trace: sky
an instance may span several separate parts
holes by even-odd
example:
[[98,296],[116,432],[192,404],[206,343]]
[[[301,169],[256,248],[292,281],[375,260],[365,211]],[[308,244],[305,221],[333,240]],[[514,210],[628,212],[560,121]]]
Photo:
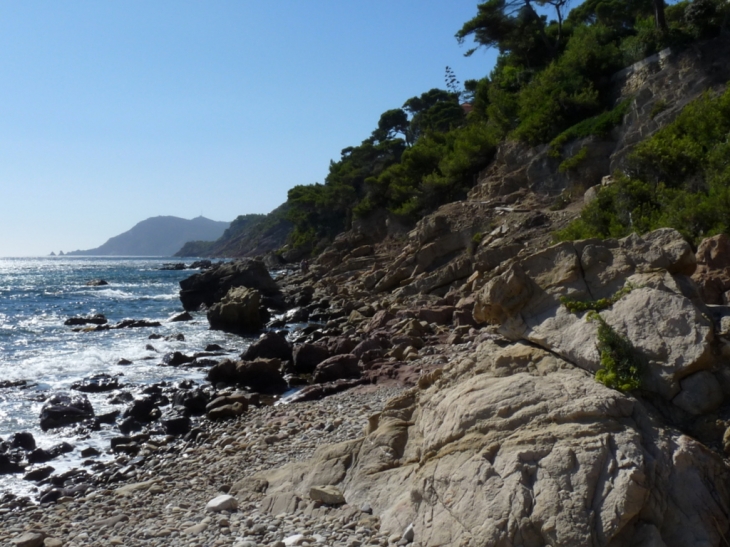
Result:
[[470,44],[459,45],[453,35],[476,13],[477,0],[273,0],[266,2],[247,0],[149,0],[0,1],[0,256],[42,256],[54,252],[93,248],[149,217],[162,215],[230,221],[240,214],[266,213],[285,201],[290,187],[324,181],[330,161],[339,159],[342,148],[361,143],[376,127],[380,114],[434,87],[444,88],[445,66],[451,66],[460,82],[488,75],[496,54],[482,49],[469,58],[463,56]]

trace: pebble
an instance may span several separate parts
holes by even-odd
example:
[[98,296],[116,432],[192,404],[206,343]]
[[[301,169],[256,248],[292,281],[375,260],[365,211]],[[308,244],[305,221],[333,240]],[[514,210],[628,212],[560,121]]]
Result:
[[[313,516],[303,513],[270,515],[259,509],[261,497],[238,498],[225,494],[234,483],[260,471],[279,467],[289,462],[306,460],[323,444],[337,443],[361,437],[369,416],[377,412],[387,400],[399,393],[402,389],[389,387],[371,391],[345,392],[317,401],[277,406],[251,407],[245,416],[226,422],[200,422],[201,433],[195,441],[171,441],[163,436],[150,438],[148,443],[159,447],[134,465],[135,474],[116,482],[94,485],[83,494],[68,498],[68,503],[43,506],[29,505],[22,507],[0,504],[0,544],[14,546],[13,540],[31,531],[44,531],[60,542],[47,547],[85,547],[91,545],[123,545],[127,547],[163,547],[174,544],[183,547],[287,547],[286,538],[300,537],[294,545],[355,547],[388,546],[388,536],[380,533],[377,518],[347,506],[322,506],[326,511]],[[206,508],[209,503],[226,496],[237,501],[237,508],[222,509],[214,513]],[[114,464],[120,469],[130,465],[132,457],[121,454]],[[274,444],[266,444],[265,438],[276,437]],[[375,520],[363,524],[362,517]],[[398,534],[396,542],[404,535]]]

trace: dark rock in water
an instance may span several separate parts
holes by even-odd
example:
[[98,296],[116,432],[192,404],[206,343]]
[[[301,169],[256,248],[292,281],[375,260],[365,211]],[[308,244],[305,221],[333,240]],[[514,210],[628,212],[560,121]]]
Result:
[[102,286],[109,285],[109,284],[106,280],[102,279],[96,279],[88,281],[85,285],[88,286]]
[[189,363],[193,361],[194,357],[186,355],[178,351],[174,352],[163,355],[162,364],[166,366],[179,366],[183,364]]
[[295,347],[293,352],[294,368],[297,373],[304,374],[309,374],[313,372],[318,364],[330,357],[330,353],[327,348],[319,345],[306,343]]
[[265,265],[262,261],[251,259],[243,259],[232,262],[219,264],[205,271],[194,275],[180,282],[181,291],[180,298],[185,310],[191,311],[200,309],[201,304],[208,307],[222,299],[232,287],[246,287],[260,291],[263,295],[268,296],[278,295],[280,291],[277,285],[271,277]]
[[128,403],[134,400],[134,396],[130,392],[126,391],[122,391],[109,399],[109,404],[123,404]]
[[270,359],[278,358],[284,361],[292,360],[292,349],[285,337],[275,332],[268,332],[263,335],[255,342],[251,344],[241,356],[242,360],[254,360],[259,358]]
[[121,358],[117,363],[117,365],[130,365],[134,363],[132,361],[125,358]]
[[136,398],[129,407],[128,406],[123,415],[124,418],[132,418],[140,422],[148,422],[153,421],[152,413],[157,407],[156,402],[156,398],[147,396],[146,397]]
[[154,340],[161,339],[164,337],[160,334],[158,333],[154,333],[148,336],[149,341],[150,340]]
[[122,434],[126,435],[133,431],[140,431],[144,425],[132,417],[127,417],[118,424],[119,429]]
[[26,451],[31,451],[36,448],[36,444],[35,440],[33,436],[30,432],[19,432],[10,436],[7,441],[11,448],[20,448]]
[[183,341],[185,340],[185,336],[181,333],[177,333],[175,334],[166,336],[164,339],[167,341]]
[[9,380],[0,381],[0,389],[3,389],[15,387],[28,387],[28,380],[19,380],[15,381]]
[[308,382],[306,378],[293,374],[288,374],[284,376],[284,378],[288,385],[290,389],[295,387],[308,385]]
[[95,419],[95,424],[114,424],[117,418],[119,417],[120,413],[117,409],[112,411],[104,414],[98,415]]
[[206,353],[207,352],[211,352],[220,351],[224,349],[219,345],[217,344],[208,344],[205,348]]
[[212,263],[211,261],[206,259],[207,260],[202,260],[196,261],[191,264],[190,263],[189,269],[198,269],[203,270],[208,269],[212,267]]
[[75,382],[71,385],[71,389],[87,393],[97,393],[115,390],[122,387],[119,383],[118,377],[114,377],[104,373],[100,373],[87,378],[79,382]]
[[151,344],[147,344],[145,347],[145,348],[147,351],[151,351],[158,352],[158,350],[153,346]]
[[161,271],[172,271],[185,270],[187,266],[183,263],[165,263],[158,269]]
[[111,328],[115,329],[130,328],[159,327],[160,327],[162,323],[155,321],[154,321],[126,319],[118,323]]
[[27,458],[30,464],[44,463],[53,459],[63,454],[71,452],[75,449],[73,446],[66,442],[62,442],[48,449],[37,448],[30,453]]
[[190,430],[191,422],[189,417],[174,410],[170,410],[161,415],[160,422],[168,435],[184,435]]
[[97,449],[93,447],[88,447],[81,450],[80,455],[84,458],[95,457],[101,455],[101,452]]
[[176,322],[189,321],[193,320],[193,316],[188,312],[186,311],[184,312],[176,315],[172,317],[169,321],[172,322]]
[[0,475],[7,474],[23,472],[23,468],[18,461],[14,460],[10,455],[6,454],[0,454]]
[[68,319],[64,322],[64,325],[71,326],[75,326],[91,324],[100,325],[106,324],[108,321],[106,317],[102,314],[97,314],[90,316],[78,316],[72,317]]
[[45,479],[49,477],[56,469],[51,466],[45,466],[34,469],[26,474],[23,478],[23,480],[30,481],[40,481]]
[[94,413],[93,408],[86,395],[59,393],[50,397],[45,403],[42,408],[40,416],[40,426],[45,431],[49,429],[61,427],[80,422],[93,417]]
[[190,389],[195,385],[195,381],[191,379],[181,380],[177,385],[178,389],[183,389],[185,390]]
[[332,357],[322,362],[316,367],[313,378],[313,383],[318,383],[329,382],[347,378],[360,378],[360,370],[358,364],[358,358],[352,354],[344,354]]

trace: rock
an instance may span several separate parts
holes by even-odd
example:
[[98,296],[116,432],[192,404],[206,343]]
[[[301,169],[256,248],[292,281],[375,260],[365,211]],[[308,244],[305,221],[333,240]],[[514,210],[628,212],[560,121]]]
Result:
[[451,325],[452,319],[455,309],[453,306],[437,306],[439,307],[423,308],[418,310],[417,318],[428,323],[434,323],[438,325]]
[[163,356],[162,360],[162,364],[166,366],[178,366],[189,363],[193,362],[195,358],[192,356],[188,356],[178,351],[175,352],[167,353]]
[[220,383],[230,384],[236,382],[236,361],[225,359],[224,360],[215,365],[208,371],[207,378],[213,385]]
[[55,468],[48,466],[44,466],[32,470],[28,472],[24,475],[23,480],[32,481],[40,481],[45,479],[49,477],[55,470]]
[[730,493],[724,458],[672,427],[663,427],[652,407],[594,381],[588,374],[550,352],[520,342],[502,347],[487,339],[474,351],[454,359],[436,382],[421,390],[409,390],[388,402],[365,438],[319,448],[311,459],[253,475],[247,481],[262,481],[268,494],[292,492],[301,495],[322,484],[339,484],[349,505],[356,507],[368,502],[380,519],[380,534],[402,540],[405,523],[413,523],[414,535],[422,545],[465,545],[477,537],[480,545],[627,545],[647,522],[640,515],[650,515],[660,539],[668,545],[722,545],[720,532],[730,525],[724,502]]
[[232,418],[239,416],[245,413],[247,409],[246,405],[240,402],[235,402],[235,403],[214,407],[207,412],[207,417],[211,420],[218,420]]
[[368,379],[362,378],[361,379],[345,380],[337,380],[333,382],[329,382],[311,385],[304,387],[295,393],[282,399],[289,403],[311,401],[315,401],[334,394],[368,383]]
[[23,471],[23,467],[21,466],[19,462],[13,459],[7,454],[0,454],[0,475],[16,473],[19,473]]
[[187,266],[183,263],[165,263],[158,269],[161,271],[176,271],[185,270]]
[[211,329],[235,333],[255,332],[264,327],[264,320],[260,312],[261,298],[261,293],[257,290],[244,287],[237,287],[230,289],[220,302],[213,304],[207,312],[207,316]]
[[408,525],[408,526],[405,530],[401,538],[405,542],[409,543],[413,542],[414,538],[414,528],[412,523]]
[[313,379],[313,383],[331,382],[336,380],[348,378],[360,378],[360,370],[358,364],[358,358],[352,354],[343,354],[329,358],[317,365],[314,372]]
[[236,365],[235,378],[237,383],[247,386],[254,391],[269,393],[280,393],[284,391],[288,388],[287,384],[281,372],[281,361],[278,359],[258,359],[254,361],[239,361]]
[[139,320],[130,319],[126,319],[109,328],[115,329],[132,328],[141,328],[160,327],[161,323],[157,321]]
[[312,373],[318,364],[330,357],[329,349],[320,345],[305,343],[295,347],[293,351],[293,356],[294,370],[300,374],[308,374]]
[[[182,389],[177,391],[173,397],[173,406],[178,407],[183,407],[186,413],[193,415],[200,415],[206,412],[206,407],[210,401],[210,396],[206,390],[200,388],[194,389]],[[235,373],[235,362],[231,370]],[[216,383],[221,380],[216,380]]]
[[64,322],[64,325],[71,326],[75,326],[91,324],[100,325],[106,324],[108,321],[106,317],[102,314],[96,314],[92,316],[80,316],[72,317],[68,319]]
[[309,495],[310,499],[330,505],[339,505],[345,503],[345,499],[340,490],[335,486],[330,485],[328,486],[312,486],[309,491]]
[[57,538],[54,538],[48,537],[44,539],[43,546],[46,547],[62,547],[63,543],[61,539]]
[[723,403],[723,396],[722,389],[719,382],[713,374],[707,371],[700,371],[685,378],[680,382],[681,390],[677,396],[673,398],[673,403],[687,412],[696,416],[709,413],[715,411]]
[[187,311],[184,312],[176,315],[169,319],[170,322],[180,322],[189,321],[193,320],[193,316]]
[[15,547],[42,547],[45,539],[47,536],[45,532],[26,532],[21,535],[17,537],[12,540],[12,545]]
[[106,281],[107,280],[102,279],[96,279],[88,281],[85,285],[88,286],[105,286],[110,284]]
[[118,377],[114,377],[104,373],[100,373],[84,379],[82,381],[71,384],[71,389],[87,393],[98,393],[115,390],[121,387]]
[[44,404],[41,410],[40,417],[40,426],[45,431],[49,429],[61,427],[80,422],[93,417],[94,413],[93,407],[88,399],[85,395],[58,393],[50,397]]
[[701,297],[706,304],[721,305],[730,303],[726,295],[730,288],[730,237],[724,233],[704,240],[700,244],[696,253],[697,261],[697,271],[692,275],[692,279],[697,283]]
[[222,300],[231,288],[244,287],[259,291],[262,295],[270,296],[279,295],[278,287],[271,277],[265,265],[262,261],[250,259],[244,259],[232,262],[218,264],[205,271],[194,275],[180,282],[181,291],[180,298],[185,310],[192,311],[199,309],[202,304],[208,307]]
[[572,363],[593,373],[601,367],[596,344],[597,324],[569,311],[561,304],[560,297],[581,300],[609,298],[628,283],[636,287],[607,310],[601,312],[601,317],[621,335],[625,336],[647,360],[642,387],[669,400],[679,393],[679,379],[711,365],[711,346],[713,327],[703,310],[697,307],[698,298],[686,274],[694,269],[695,262],[689,246],[679,233],[670,229],[661,229],[641,237],[634,234],[621,240],[565,242],[521,259],[510,266],[505,272],[489,281],[477,295],[474,316],[477,321],[499,325],[499,333],[511,340],[527,340],[556,353]]
[[20,448],[26,451],[33,451],[36,447],[36,442],[33,436],[30,432],[20,432],[12,434],[6,441],[9,444],[10,448]]
[[154,418],[153,413],[157,408],[156,398],[148,396],[143,396],[135,399],[126,409],[123,414],[123,418],[131,418],[143,423],[153,421]]
[[276,332],[267,332],[247,348],[241,356],[242,360],[253,360],[261,358],[266,359],[279,359],[282,361],[288,361],[292,360],[293,356],[291,347],[285,337]]
[[168,435],[185,435],[190,429],[191,425],[191,421],[189,417],[172,410],[164,413],[160,418],[160,422]]
[[206,505],[206,510],[212,512],[231,511],[235,511],[238,507],[238,503],[235,497],[228,495],[221,495],[209,501]]

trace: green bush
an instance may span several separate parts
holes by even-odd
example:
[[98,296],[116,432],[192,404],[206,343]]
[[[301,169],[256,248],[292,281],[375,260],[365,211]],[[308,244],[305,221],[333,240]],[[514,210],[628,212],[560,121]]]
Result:
[[595,374],[595,379],[610,388],[625,392],[630,392],[640,388],[643,363],[641,358],[629,340],[620,335],[596,312],[591,312],[587,318],[598,323],[598,331],[597,335],[598,341],[597,348],[599,352],[601,368]]

